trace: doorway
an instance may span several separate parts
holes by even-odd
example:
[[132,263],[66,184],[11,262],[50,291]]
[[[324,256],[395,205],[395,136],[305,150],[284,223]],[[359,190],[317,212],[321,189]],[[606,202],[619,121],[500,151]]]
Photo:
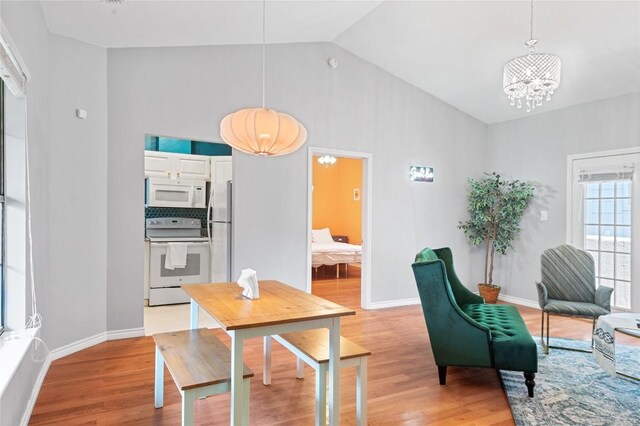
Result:
[[368,308],[370,304],[371,182],[372,154],[366,153],[310,147],[308,151],[308,209],[307,232],[307,291],[346,306]]
[[615,311],[637,311],[640,307],[640,269],[632,259],[637,258],[637,246],[636,241],[640,241],[640,229],[637,225],[640,221],[640,185],[635,184],[639,178],[640,160],[640,149],[631,149],[570,156],[568,160],[568,169],[567,242],[590,253],[594,260],[596,275],[596,284],[608,286],[614,289],[611,305]]

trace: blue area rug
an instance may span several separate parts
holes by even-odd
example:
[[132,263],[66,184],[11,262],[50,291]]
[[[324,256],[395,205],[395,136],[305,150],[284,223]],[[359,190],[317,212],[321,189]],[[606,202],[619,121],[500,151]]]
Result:
[[[549,354],[545,355],[540,343],[540,338],[533,336],[538,345],[539,367],[536,375],[535,398],[528,398],[522,372],[500,371],[516,425],[551,425],[556,426],[567,425],[602,426],[606,425],[635,426],[640,425],[640,382],[618,376],[614,378],[605,373],[595,361],[592,354],[551,348]],[[616,365],[618,371],[640,378],[640,347],[616,345]],[[549,344],[589,350],[590,342],[552,338]]]

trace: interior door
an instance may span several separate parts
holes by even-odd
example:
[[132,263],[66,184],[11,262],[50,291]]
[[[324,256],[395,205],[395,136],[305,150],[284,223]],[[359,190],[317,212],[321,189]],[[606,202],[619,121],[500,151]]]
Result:
[[593,256],[596,268],[597,285],[605,285],[615,288],[611,306],[616,310],[629,311],[640,310],[640,265],[638,261],[638,247],[640,243],[640,153],[618,154],[604,154],[600,155],[596,154],[587,158],[576,158],[571,161],[571,201],[568,213],[568,223],[570,227],[570,244],[587,251]]

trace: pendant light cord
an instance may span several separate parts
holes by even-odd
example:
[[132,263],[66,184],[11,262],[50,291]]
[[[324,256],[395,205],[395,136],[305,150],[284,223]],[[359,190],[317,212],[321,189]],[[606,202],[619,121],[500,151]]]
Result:
[[266,30],[266,0],[263,0],[262,21],[262,104],[263,110],[265,107],[265,101],[266,97],[265,93],[266,83],[265,73],[266,63],[266,36],[265,38]]

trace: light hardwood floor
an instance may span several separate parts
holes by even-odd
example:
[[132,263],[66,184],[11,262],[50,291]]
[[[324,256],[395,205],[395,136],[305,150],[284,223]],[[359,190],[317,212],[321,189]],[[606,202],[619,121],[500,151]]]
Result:
[[[326,278],[314,282],[313,293],[357,310],[357,315],[343,318],[341,334],[373,351],[369,363],[369,425],[426,425],[431,424],[454,425],[512,425],[513,421],[507,401],[495,371],[488,369],[458,368],[450,367],[446,386],[440,386],[430,347],[421,308],[413,306],[370,311],[359,310],[360,282],[355,267],[348,278],[338,280]],[[41,390],[30,424],[98,424],[175,425],[180,423],[180,396],[169,374],[165,374],[165,407],[160,409],[153,408],[154,344],[151,336],[131,339],[108,341],[53,362]],[[245,362],[256,374],[251,383],[251,425],[312,425],[314,413],[314,373],[308,366],[305,380],[295,379],[295,357],[277,344],[273,344],[272,385],[267,387],[261,384],[262,362],[262,339],[254,339],[245,344]],[[195,420],[200,425],[228,425],[229,395],[225,394],[196,401]],[[344,369],[341,380],[341,424],[355,425],[355,369]],[[591,327],[588,321],[565,318],[553,318],[550,335],[589,340]],[[539,335],[540,310],[518,307],[532,334]],[[216,335],[228,345],[230,340],[222,330],[216,330]],[[627,338],[624,342],[636,344],[638,339]],[[522,393],[526,392],[523,378]]]

